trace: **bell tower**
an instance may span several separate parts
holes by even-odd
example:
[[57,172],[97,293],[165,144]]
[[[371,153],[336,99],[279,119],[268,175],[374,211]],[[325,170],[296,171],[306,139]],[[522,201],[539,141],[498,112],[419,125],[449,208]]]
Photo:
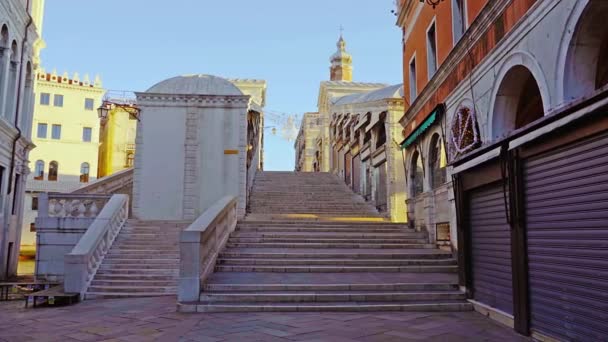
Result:
[[340,37],[337,43],[337,52],[333,54],[330,60],[331,61],[330,74],[330,80],[335,81],[352,82],[352,57],[346,50],[346,43],[344,39],[342,34],[340,34]]

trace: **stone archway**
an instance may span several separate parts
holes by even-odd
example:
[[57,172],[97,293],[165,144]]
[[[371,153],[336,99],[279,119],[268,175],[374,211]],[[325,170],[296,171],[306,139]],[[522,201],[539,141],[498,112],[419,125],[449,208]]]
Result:
[[566,28],[566,33],[563,38],[563,45],[560,51],[560,61],[558,65],[558,87],[561,87],[561,98],[563,102],[568,102],[586,95],[608,84],[608,63],[605,62],[608,57],[608,27],[605,23],[605,19],[608,15],[608,2],[603,0],[579,1],[573,11]]
[[522,65],[515,65],[508,70],[502,79],[496,93],[491,119],[491,138],[495,140],[506,136],[512,131],[521,128],[534,121],[543,117],[545,112],[544,99],[541,93],[538,82],[530,70]]

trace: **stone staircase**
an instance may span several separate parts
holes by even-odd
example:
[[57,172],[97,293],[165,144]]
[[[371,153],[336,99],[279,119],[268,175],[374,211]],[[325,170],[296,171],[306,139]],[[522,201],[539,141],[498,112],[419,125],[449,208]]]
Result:
[[86,294],[86,299],[97,298],[114,298],[176,295],[177,282],[179,271],[179,233],[188,226],[190,222],[184,222],[158,221],[152,222],[129,220],[119,234],[96,274]]
[[207,280],[198,302],[180,303],[180,310],[204,312],[313,311],[448,311],[472,310],[457,285],[457,265],[452,255],[429,244],[425,233],[412,230],[405,225],[388,222],[333,175],[321,173],[261,172],[256,178],[246,219],[238,223],[224,250],[220,252],[214,272]]

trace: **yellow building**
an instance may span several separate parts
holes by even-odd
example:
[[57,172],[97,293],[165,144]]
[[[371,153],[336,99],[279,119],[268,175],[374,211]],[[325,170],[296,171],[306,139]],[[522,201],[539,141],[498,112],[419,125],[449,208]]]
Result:
[[305,113],[302,119],[302,121],[298,135],[294,145],[296,149],[296,157],[295,170],[301,172],[316,172],[320,170],[320,150],[317,144],[317,140],[321,134],[322,127],[322,119],[319,113]]
[[134,101],[119,99],[110,99],[110,103],[119,103],[125,107],[107,103],[109,107],[108,117],[101,120],[100,133],[100,140],[98,166],[98,177],[101,178],[130,167],[134,165],[137,120]]
[[35,233],[29,230],[37,215],[37,197],[39,192],[70,192],[97,178],[100,121],[96,110],[100,105],[105,91],[98,76],[92,83],[86,74],[81,80],[77,73],[70,78],[66,72],[60,77],[56,72],[47,73],[40,69],[36,76],[36,92],[32,130],[32,142],[37,146],[29,153],[29,163],[31,171],[26,182],[26,192],[24,200],[24,219],[22,227],[21,246],[35,245]]

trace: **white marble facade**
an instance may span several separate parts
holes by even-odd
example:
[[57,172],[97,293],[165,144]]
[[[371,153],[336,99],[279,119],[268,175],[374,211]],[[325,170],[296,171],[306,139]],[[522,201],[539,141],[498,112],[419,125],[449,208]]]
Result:
[[[247,112],[264,104],[254,103],[254,96],[246,95],[230,80],[208,75],[192,75],[175,77],[158,83],[145,92],[137,93],[138,105],[142,108],[137,130],[135,168],[134,177],[133,212],[135,217],[146,220],[194,220],[217,201],[228,195],[239,197],[237,209],[239,217],[245,216],[247,185]],[[265,88],[264,81],[256,81],[261,85]],[[262,153],[260,148],[256,153]]]

